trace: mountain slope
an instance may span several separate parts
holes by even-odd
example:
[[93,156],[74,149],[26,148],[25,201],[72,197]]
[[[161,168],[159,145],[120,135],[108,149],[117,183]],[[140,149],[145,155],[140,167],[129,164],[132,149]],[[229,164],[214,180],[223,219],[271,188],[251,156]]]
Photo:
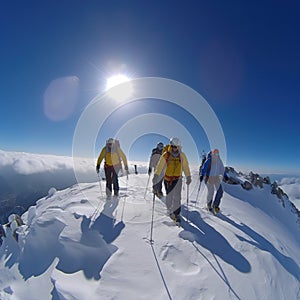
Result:
[[300,258],[299,227],[296,216],[270,193],[270,185],[265,185],[263,189],[257,188],[247,191],[236,185],[224,184],[225,191],[221,206],[222,213],[216,217],[202,208],[205,203],[206,189],[202,186],[198,201],[195,199],[198,187],[196,171],[189,192],[189,206],[186,205],[187,187],[182,191],[183,205],[182,213],[184,220],[181,228],[174,226],[167,216],[164,202],[156,199],[154,203],[153,244],[150,243],[153,200],[150,187],[144,199],[148,176],[146,174],[130,175],[128,181],[124,177],[120,178],[121,196],[108,201],[101,196],[106,182],[80,184],[61,191],[51,190],[48,196],[41,199],[22,216],[26,225],[19,228],[19,240],[18,245],[7,230],[7,236],[0,250],[0,299],[29,299],[64,299],[277,299],[300,299]]

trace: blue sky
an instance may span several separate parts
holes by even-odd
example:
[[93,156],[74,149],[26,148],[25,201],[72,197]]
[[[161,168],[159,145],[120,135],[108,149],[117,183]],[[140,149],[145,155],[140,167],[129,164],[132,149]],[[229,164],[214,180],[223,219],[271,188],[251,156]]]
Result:
[[[192,88],[204,97],[218,117],[223,129],[227,146],[227,162],[238,168],[242,166],[280,171],[298,171],[300,165],[299,150],[300,146],[299,135],[300,130],[298,102],[300,98],[300,30],[298,16],[300,4],[296,1],[150,1],[42,1],[2,1],[0,5],[0,36],[1,40],[0,57],[1,66],[0,95],[1,104],[0,117],[1,121],[0,146],[1,150],[71,155],[73,134],[78,120],[88,103],[104,89],[107,77],[117,73],[125,73],[133,77],[162,77],[178,81]],[[78,94],[75,102],[66,102],[67,112],[58,120],[53,120],[45,112],[44,105],[49,85],[60,78],[67,78],[78,84]],[[148,159],[150,151],[160,136],[145,136],[134,144],[130,152],[130,158]],[[207,147],[205,139],[198,141],[198,130],[191,131],[199,149]]]

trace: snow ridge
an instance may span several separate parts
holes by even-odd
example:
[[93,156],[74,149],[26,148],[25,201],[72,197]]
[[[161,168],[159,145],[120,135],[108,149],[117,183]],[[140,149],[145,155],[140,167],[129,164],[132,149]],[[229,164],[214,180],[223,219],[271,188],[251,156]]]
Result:
[[[196,169],[192,177],[192,183],[189,190],[189,205],[187,206],[187,190],[185,186],[182,191],[182,227],[166,226],[168,220],[164,200],[154,199],[153,244],[149,243],[153,202],[151,187],[146,188],[148,178],[147,174],[130,174],[128,179],[120,177],[120,196],[107,200],[102,193],[105,189],[105,181],[99,182],[76,184],[64,190],[50,189],[48,195],[42,198],[21,217],[25,224],[17,228],[18,242],[14,238],[10,227],[5,228],[7,234],[0,249],[0,299],[31,299],[44,299],[188,299],[299,299],[300,265],[299,248],[300,250],[298,216],[292,213],[287,201],[284,197],[285,206],[272,191],[272,184],[264,184],[263,188],[253,185],[252,189],[246,190],[239,184],[224,183],[224,194],[221,204],[221,213],[216,216],[205,210],[206,188],[202,186],[197,200],[199,183]],[[246,180],[243,175],[235,173],[235,179]]]

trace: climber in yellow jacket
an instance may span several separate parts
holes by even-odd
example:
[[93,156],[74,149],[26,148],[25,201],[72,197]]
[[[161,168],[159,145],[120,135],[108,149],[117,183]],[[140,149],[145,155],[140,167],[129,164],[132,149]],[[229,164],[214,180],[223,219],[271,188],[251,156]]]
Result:
[[125,171],[128,175],[128,168],[127,159],[119,144],[119,141],[112,138],[110,138],[106,141],[106,145],[102,149],[98,158],[96,166],[96,172],[99,173],[101,163],[104,158],[104,168],[106,180],[106,194],[109,198],[112,193],[112,186],[116,197],[119,193],[118,172],[122,169],[121,159],[123,163]]
[[186,183],[188,186],[191,182],[191,175],[187,158],[185,154],[181,150],[181,141],[177,138],[170,138],[170,144],[165,149],[156,167],[154,172],[153,183],[153,190],[156,191],[156,185],[163,177],[166,194],[166,203],[167,209],[169,216],[177,222],[180,222],[181,202],[182,176],[182,171],[186,177]]

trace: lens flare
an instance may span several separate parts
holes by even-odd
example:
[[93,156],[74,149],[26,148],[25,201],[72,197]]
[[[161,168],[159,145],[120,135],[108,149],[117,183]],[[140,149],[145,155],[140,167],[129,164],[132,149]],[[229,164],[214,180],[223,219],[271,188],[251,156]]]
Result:
[[121,101],[125,100],[131,96],[133,92],[132,84],[131,84],[130,80],[127,76],[122,74],[118,74],[111,77],[107,79],[106,88],[106,90],[109,96],[110,97],[116,100]]

